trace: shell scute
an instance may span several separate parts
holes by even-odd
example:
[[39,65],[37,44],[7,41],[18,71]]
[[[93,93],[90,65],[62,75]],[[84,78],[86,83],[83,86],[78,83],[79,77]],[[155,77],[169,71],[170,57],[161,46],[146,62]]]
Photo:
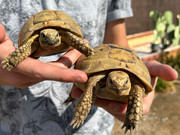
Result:
[[83,71],[89,75],[93,73],[102,72],[100,71],[109,70],[113,70],[118,69],[127,71],[137,76],[143,83],[146,87],[146,92],[148,93],[153,90],[152,89],[151,84],[151,80],[148,69],[147,68],[143,62],[133,51],[121,46],[110,44],[103,44],[99,46],[94,48],[96,54],[90,57],[81,56],[78,61],[75,67],[75,68]]
[[80,37],[83,37],[81,29],[75,20],[68,15],[63,12],[59,11],[49,10],[44,10],[40,12],[39,12],[27,20],[24,24],[19,34],[18,46],[20,46],[25,42],[35,33],[45,28],[49,28],[47,27],[58,29],[64,29],[70,31]]

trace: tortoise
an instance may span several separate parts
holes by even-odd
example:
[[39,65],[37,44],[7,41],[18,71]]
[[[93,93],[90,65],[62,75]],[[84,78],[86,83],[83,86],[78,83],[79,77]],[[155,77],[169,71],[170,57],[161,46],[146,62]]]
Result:
[[17,49],[6,57],[2,62],[2,68],[6,69],[10,71],[14,66],[16,66],[23,60],[27,57],[31,55],[33,57],[37,57],[55,54],[67,51],[68,50],[72,49],[72,47],[78,50],[87,56],[92,55],[93,55],[93,50],[88,44],[88,43],[83,40],[83,35],[80,27],[76,21],[68,15],[65,13],[61,11],[48,10],[44,10],[40,12],[39,12],[27,20],[23,26],[19,34],[18,45],[18,49]]
[[[79,87],[83,92],[80,98],[75,107],[74,115],[71,124],[73,128],[78,127],[83,123],[89,112],[92,105],[97,97],[99,98],[117,101],[128,103],[125,121],[122,127],[123,129],[125,126],[125,134],[128,130],[133,131],[138,128],[138,123],[142,116],[143,110],[143,97],[144,97],[153,90],[151,84],[151,80],[150,75],[148,70],[141,59],[131,50],[121,46],[113,44],[103,44],[94,48],[95,54],[90,57],[86,57],[83,55],[79,58],[74,68],[84,71],[88,76],[88,81],[85,83],[75,83],[73,87]],[[65,101],[72,101],[71,96]]]

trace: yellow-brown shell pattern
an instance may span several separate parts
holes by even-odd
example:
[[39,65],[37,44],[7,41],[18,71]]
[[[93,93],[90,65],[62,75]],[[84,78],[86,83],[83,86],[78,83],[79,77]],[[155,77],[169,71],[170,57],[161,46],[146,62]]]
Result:
[[72,32],[78,36],[81,37],[83,36],[82,33],[81,29],[75,20],[65,13],[61,11],[48,10],[44,10],[40,12],[39,12],[27,20],[23,26],[20,32],[19,37],[18,45],[20,46],[31,37],[34,33],[47,27],[59,29],[60,28],[65,29]]
[[131,50],[121,46],[112,44],[103,44],[94,48],[95,52],[95,54],[94,55],[89,57],[81,56],[77,62],[75,68],[81,70],[85,72],[89,75],[93,73],[99,72],[101,71],[108,70],[119,69],[127,71],[134,74],[135,75],[141,80],[146,87],[146,93],[148,93],[152,91],[150,74],[147,68],[141,59]]

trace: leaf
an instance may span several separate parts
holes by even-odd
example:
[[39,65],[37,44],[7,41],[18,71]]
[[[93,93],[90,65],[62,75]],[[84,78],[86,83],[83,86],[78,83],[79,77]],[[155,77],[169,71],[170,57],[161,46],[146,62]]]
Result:
[[165,32],[166,26],[164,23],[160,22],[161,23],[158,23],[156,27],[157,31]]
[[168,24],[172,24],[173,22],[173,15],[171,11],[166,11],[164,14],[165,19]]

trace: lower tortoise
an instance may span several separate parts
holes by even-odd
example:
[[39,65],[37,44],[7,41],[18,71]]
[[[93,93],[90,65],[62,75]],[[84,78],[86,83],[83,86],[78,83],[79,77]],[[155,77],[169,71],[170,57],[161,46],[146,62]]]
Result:
[[36,57],[54,54],[60,53],[72,49],[72,47],[78,50],[87,56],[92,55],[94,54],[93,50],[88,44],[88,43],[83,40],[83,37],[81,29],[75,20],[68,15],[63,12],[59,11],[49,10],[44,10],[40,12],[39,12],[27,20],[23,26],[19,34],[18,46],[20,46],[16,50],[7,56],[5,60],[2,61],[2,68],[6,69],[10,71],[12,68],[16,66],[27,57],[31,55],[31,56]]
[[[123,129],[125,126],[125,134],[128,130],[132,131],[138,128],[138,123],[142,116],[143,110],[143,97],[153,90],[151,84],[150,74],[149,74],[148,70],[141,59],[132,51],[128,49],[118,45],[110,44],[103,44],[94,48],[95,54],[90,57],[81,56],[78,60],[76,64],[75,68],[84,71],[88,76],[88,81],[85,83],[78,83],[74,84],[74,87],[78,87],[84,91],[76,105],[73,119],[71,123],[74,127],[78,127],[83,123],[89,112],[92,105],[97,97],[105,99],[113,100],[128,103],[125,121],[122,127]],[[70,96],[66,101],[72,101]]]

